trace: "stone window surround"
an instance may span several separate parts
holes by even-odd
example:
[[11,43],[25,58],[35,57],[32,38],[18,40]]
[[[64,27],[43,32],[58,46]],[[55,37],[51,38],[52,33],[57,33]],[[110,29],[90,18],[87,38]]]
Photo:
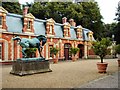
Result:
[[47,36],[49,36],[53,35],[54,37],[55,34],[54,29],[54,25],[55,21],[51,18],[47,20],[46,25],[46,32]]
[[1,24],[3,25],[0,25],[0,28],[6,31],[7,30],[6,19],[6,15],[8,12],[2,7],[0,7],[0,17],[2,17],[1,22],[2,20]]
[[23,24],[24,25],[22,30],[23,30],[24,33],[29,33],[34,34],[34,25],[33,27],[34,23],[33,25],[35,17],[30,13],[28,14],[23,17],[24,18],[23,21],[24,19]]
[[70,24],[68,23],[64,23],[64,27],[63,34],[64,32],[64,37],[70,37]]

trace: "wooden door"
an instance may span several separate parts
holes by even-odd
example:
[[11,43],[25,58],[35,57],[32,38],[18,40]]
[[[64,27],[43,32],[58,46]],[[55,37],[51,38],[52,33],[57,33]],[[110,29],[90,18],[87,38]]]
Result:
[[64,48],[64,52],[65,60],[69,60],[69,48]]
[[82,58],[84,55],[84,45],[80,44],[79,43],[78,48],[80,48],[79,54],[79,58]]

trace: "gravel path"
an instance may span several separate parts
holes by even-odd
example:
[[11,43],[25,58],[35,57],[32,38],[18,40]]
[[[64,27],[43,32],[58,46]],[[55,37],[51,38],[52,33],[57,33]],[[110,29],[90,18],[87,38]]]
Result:
[[117,59],[105,59],[104,61],[109,63],[106,74],[99,74],[97,68],[96,63],[100,61],[100,60],[97,59],[93,60],[87,59],[89,60],[80,60],[73,62],[72,61],[68,61],[58,62],[58,64],[50,64],[50,68],[51,68],[53,72],[44,73],[31,75],[23,76],[22,77],[9,74],[11,70],[11,65],[5,66],[2,67],[2,88],[72,88],[79,87],[93,80],[106,76],[110,75],[118,71],[118,66]]

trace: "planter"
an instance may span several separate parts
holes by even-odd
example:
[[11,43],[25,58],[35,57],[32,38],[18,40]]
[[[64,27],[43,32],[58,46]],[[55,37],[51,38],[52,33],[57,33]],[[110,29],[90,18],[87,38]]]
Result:
[[118,67],[120,67],[120,59],[116,61],[118,61]]
[[117,59],[118,63],[118,67],[120,67],[120,54],[118,54],[118,61]]
[[98,62],[97,65],[99,74],[100,73],[106,73],[106,68],[107,70],[108,63],[105,62],[103,63]]
[[58,59],[56,58],[54,58],[53,61],[54,64],[58,63]]
[[76,57],[72,57],[72,60],[73,62],[76,61]]

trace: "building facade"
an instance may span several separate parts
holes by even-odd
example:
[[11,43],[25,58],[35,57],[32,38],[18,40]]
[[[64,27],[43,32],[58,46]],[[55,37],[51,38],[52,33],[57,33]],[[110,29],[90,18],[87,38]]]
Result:
[[[22,15],[12,14],[13,13],[8,13],[4,8],[0,7],[0,62],[4,62],[13,61],[17,59],[18,58],[22,58],[22,54],[21,49],[22,49],[20,45],[18,45],[17,41],[13,41],[12,38],[16,36],[18,36],[22,38],[33,38],[39,35],[45,35],[47,38],[47,42],[44,46],[42,53],[43,56],[47,59],[52,59],[50,52],[50,48],[53,47],[60,48],[58,55],[59,60],[61,59],[68,60],[72,57],[71,56],[69,53],[69,49],[72,47],[76,47],[80,48],[80,50],[77,54],[76,57],[79,58],[88,58],[88,56],[93,55],[93,53],[91,49],[91,41],[94,41],[93,32],[88,29],[82,27],[81,25],[77,26],[73,19],[70,19],[69,22],[68,22],[66,17],[62,18],[62,24],[58,23],[55,22],[52,18],[45,20],[38,19],[36,18],[30,13]],[[39,54],[37,50],[36,53],[36,57],[39,57]]]

